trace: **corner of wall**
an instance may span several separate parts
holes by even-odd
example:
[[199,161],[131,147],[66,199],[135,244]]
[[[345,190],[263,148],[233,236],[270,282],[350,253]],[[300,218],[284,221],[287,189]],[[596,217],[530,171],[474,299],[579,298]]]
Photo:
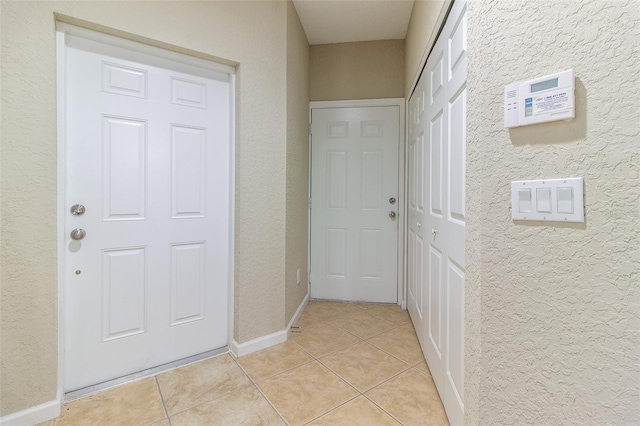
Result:
[[[286,43],[287,49],[286,86],[287,116],[286,170],[285,265],[285,324],[289,322],[308,293],[308,226],[309,132],[308,116],[309,100],[309,44],[293,3],[287,0],[287,34]],[[297,278],[299,270],[300,280],[299,284]]]

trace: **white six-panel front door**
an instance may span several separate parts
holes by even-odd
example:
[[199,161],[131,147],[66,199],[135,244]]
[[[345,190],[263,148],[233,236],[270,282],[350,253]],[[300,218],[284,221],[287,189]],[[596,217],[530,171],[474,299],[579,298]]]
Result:
[[[64,389],[68,392],[227,345],[230,220],[230,78],[228,74],[194,68],[97,42],[67,35],[65,88],[66,166],[65,248],[66,252],[65,309],[66,328]],[[69,233],[78,227],[86,231],[85,239],[73,240]],[[85,206],[85,214],[73,215],[69,210],[75,203]]]
[[408,223],[408,281],[407,304],[429,367],[452,425],[464,424],[464,342],[465,230],[466,82],[467,51],[466,0],[455,0],[443,29],[429,57],[419,82],[409,102],[408,179],[409,204]]
[[397,303],[398,182],[398,155],[400,110],[398,106],[379,107],[325,108],[312,108],[311,249],[311,297],[322,299]]

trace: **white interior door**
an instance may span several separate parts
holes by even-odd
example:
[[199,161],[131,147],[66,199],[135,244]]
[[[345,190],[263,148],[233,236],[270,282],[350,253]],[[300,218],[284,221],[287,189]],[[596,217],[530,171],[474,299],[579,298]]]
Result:
[[397,303],[398,173],[398,155],[400,128],[400,110],[398,106],[379,107],[329,108],[312,109],[311,246],[311,298]]
[[[467,55],[466,0],[455,0],[442,32],[429,57],[419,83],[410,101],[412,124],[408,163],[414,164],[414,174],[409,173],[409,190],[418,193],[415,207],[409,207],[409,267],[410,271],[409,298],[410,312],[428,363],[451,423],[455,426],[464,422],[464,361],[465,205],[466,105],[466,77]],[[424,200],[424,209],[421,209],[420,200]]]
[[[231,216],[230,209],[230,106],[231,86],[229,74],[194,67],[67,34],[65,87],[66,215],[65,352],[64,389],[68,392],[227,345]],[[76,228],[86,231],[84,239],[74,240],[69,233]],[[84,205],[84,213],[75,215],[69,209],[76,204]]]
[[407,183],[408,211],[407,228],[408,232],[407,245],[407,308],[413,320],[415,330],[419,337],[425,335],[426,325],[426,315],[428,311],[425,307],[424,287],[425,259],[425,248],[428,235],[425,220],[425,196],[429,196],[425,186],[425,172],[428,168],[425,164],[428,160],[428,156],[425,152],[424,122],[424,77],[419,82],[409,103],[407,165]]

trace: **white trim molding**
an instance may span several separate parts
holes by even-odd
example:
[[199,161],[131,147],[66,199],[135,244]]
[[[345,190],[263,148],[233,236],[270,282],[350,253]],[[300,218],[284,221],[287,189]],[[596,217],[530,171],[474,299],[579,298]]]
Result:
[[230,345],[230,350],[233,355],[238,358],[285,342],[291,337],[291,327],[297,322],[309,300],[309,294],[308,292],[301,302],[298,308],[288,324],[286,329],[268,335],[262,336],[244,343],[239,343],[233,340]]
[[276,345],[287,341],[288,334],[286,330],[280,330],[280,331],[251,340],[243,343],[239,343],[233,340],[230,346],[230,351],[238,358]]
[[61,408],[61,401],[56,399],[12,414],[0,418],[0,425],[5,426],[18,426],[33,425],[45,422],[56,418],[60,416]]
[[310,101],[310,110],[321,108],[341,108],[364,107],[389,106],[400,106],[404,108],[405,98],[383,98],[379,99],[346,100],[334,101]]
[[291,336],[292,331],[291,330],[293,326],[299,319],[307,304],[309,300],[310,296],[309,292],[307,292],[307,294],[303,299],[300,304],[298,308],[292,317],[288,324],[287,328],[288,338],[292,337]]

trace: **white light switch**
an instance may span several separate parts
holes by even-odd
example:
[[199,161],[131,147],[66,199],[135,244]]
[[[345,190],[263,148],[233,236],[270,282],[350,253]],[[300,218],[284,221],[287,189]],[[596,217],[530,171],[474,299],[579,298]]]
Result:
[[536,198],[537,212],[544,213],[552,213],[551,196],[551,188],[546,187],[542,188],[536,188]]
[[531,189],[523,189],[518,191],[518,212],[523,213],[527,213],[532,211],[531,193]]
[[555,179],[512,181],[511,186],[512,210],[512,219],[519,221],[579,222],[584,222],[584,185],[583,178],[567,178],[565,179]]
[[573,203],[573,188],[569,187],[559,187],[557,190],[557,205],[558,213],[570,214],[574,214]]

